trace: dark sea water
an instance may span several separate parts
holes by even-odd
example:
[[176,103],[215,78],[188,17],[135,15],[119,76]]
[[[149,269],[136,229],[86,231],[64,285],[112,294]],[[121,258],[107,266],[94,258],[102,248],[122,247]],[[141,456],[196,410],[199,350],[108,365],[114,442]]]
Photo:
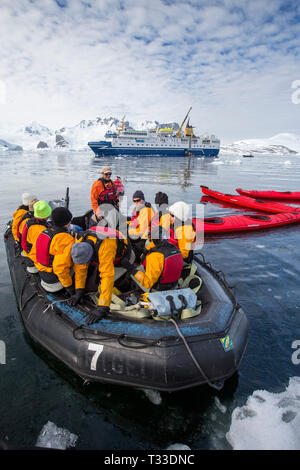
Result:
[[[0,341],[5,344],[6,364],[0,364],[0,439],[13,446],[27,446],[34,445],[44,425],[49,421],[77,435],[76,449],[147,449],[165,449],[171,444],[180,443],[195,449],[231,449],[225,434],[230,430],[233,410],[244,405],[253,392],[262,390],[276,394],[285,393],[291,377],[300,377],[300,365],[292,362],[292,343],[300,338],[300,287],[300,225],[240,235],[207,238],[201,251],[214,268],[223,271],[229,283],[236,286],[236,295],[249,319],[249,343],[238,373],[227,381],[222,391],[218,392],[206,386],[171,394],[163,393],[147,396],[143,391],[101,384],[83,385],[82,381],[50,355],[32,343],[25,331],[18,311],[10,278],[2,235],[0,241]],[[23,191],[33,192],[38,198],[49,200],[64,196],[66,186],[70,187],[70,208],[74,215],[80,215],[90,207],[90,189],[93,181],[99,177],[102,165],[109,163],[113,169],[113,175],[122,177],[129,200],[136,189],[142,189],[148,201],[153,202],[156,191],[163,191],[168,194],[170,203],[182,199],[188,203],[201,203],[201,184],[225,192],[234,193],[237,187],[251,189],[300,190],[300,156],[263,155],[250,159],[229,155],[214,159],[195,158],[191,161],[181,158],[129,158],[95,159],[90,152],[44,152],[38,153],[23,153],[0,154],[0,193],[1,197],[0,222],[2,234],[8,220],[19,204]],[[209,202],[204,207],[205,217],[241,213],[243,209],[223,207]],[[253,421],[258,435],[271,418],[267,413],[264,419]],[[247,427],[243,427],[243,439],[247,441]],[[295,432],[287,421],[289,431]]]

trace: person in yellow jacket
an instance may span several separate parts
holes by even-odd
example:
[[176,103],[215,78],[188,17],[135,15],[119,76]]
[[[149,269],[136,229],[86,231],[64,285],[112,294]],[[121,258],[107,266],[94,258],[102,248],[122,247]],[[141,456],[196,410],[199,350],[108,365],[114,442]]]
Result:
[[[53,225],[40,233],[36,241],[36,258],[35,265],[39,272],[42,286],[47,292],[57,292],[64,288],[70,296],[75,295],[71,270],[73,263],[71,256],[71,249],[75,241],[72,235],[67,231],[72,219],[72,214],[66,207],[58,207],[53,210],[51,218]],[[83,293],[85,285],[85,266],[74,264],[75,284],[76,293],[79,301]]]
[[14,238],[16,242],[20,243],[21,240],[20,237],[22,233],[22,229],[26,221],[25,216],[28,215],[28,218],[33,215],[33,204],[38,201],[35,197],[28,193],[22,193],[22,203],[14,213],[13,216],[12,229],[12,233]]
[[184,263],[182,256],[178,248],[168,242],[167,237],[167,231],[159,225],[152,230],[151,239],[146,242],[146,248],[144,254],[143,267],[128,269],[129,272],[132,278],[141,290],[148,293],[151,289],[160,290],[165,290],[175,288],[180,277]]
[[38,271],[34,264],[36,261],[36,241],[40,233],[51,225],[46,221],[50,217],[52,210],[45,200],[40,200],[33,205],[34,212],[34,216],[26,220],[22,232],[21,242],[21,246],[23,250],[22,254],[25,255],[27,264],[27,271],[31,273],[37,273]]
[[193,245],[196,239],[196,233],[194,225],[190,218],[190,209],[189,205],[182,201],[179,201],[169,207],[169,211],[171,216],[170,221],[171,222],[169,232],[169,242],[173,244],[178,247],[182,254],[183,258],[186,263],[191,263],[193,258]]
[[132,247],[134,251],[137,258],[141,256],[145,246],[145,242],[148,238],[148,234],[151,220],[154,216],[154,212],[152,208],[150,203],[145,202],[145,198],[144,194],[141,190],[137,190],[133,195],[133,201],[135,206],[131,220],[128,223],[128,234],[132,242]]
[[[81,256],[85,256],[85,261],[88,257],[88,252],[90,252],[90,257],[87,262],[92,263],[97,263],[99,267],[100,283],[100,294],[98,302],[98,307],[93,310],[89,315],[86,322],[89,325],[97,322],[104,317],[110,312],[110,306],[114,283],[114,274],[115,276],[114,263],[117,252],[117,238],[98,238],[97,234],[89,230],[84,238],[83,238],[72,246],[71,255],[74,263],[80,264]],[[88,272],[88,264],[85,264],[85,280]],[[93,251],[89,251],[91,247]]]
[[155,196],[155,203],[157,210],[151,220],[150,225],[150,231],[148,234],[151,239],[151,231],[157,226],[161,226],[168,232],[170,228],[171,222],[171,216],[169,210],[169,206],[168,195],[162,192],[158,192]]

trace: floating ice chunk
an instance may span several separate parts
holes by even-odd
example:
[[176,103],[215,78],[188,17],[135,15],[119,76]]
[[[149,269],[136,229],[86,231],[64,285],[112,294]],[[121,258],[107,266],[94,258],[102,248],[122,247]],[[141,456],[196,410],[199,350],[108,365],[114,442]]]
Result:
[[157,391],[148,389],[144,389],[143,391],[146,396],[152,403],[156,405],[160,405],[162,403],[162,399],[160,393]]
[[57,427],[55,424],[49,421],[44,426],[36,442],[36,446],[40,447],[57,449],[64,450],[69,447],[74,447],[78,438],[78,436],[70,432],[66,429]]
[[166,450],[191,450],[190,447],[184,444],[178,443],[174,443],[176,444],[172,444],[167,447]]
[[221,403],[219,398],[216,395],[215,397],[215,403],[217,407],[222,413],[226,413],[227,409],[226,406],[222,405],[222,403]]
[[230,429],[226,436],[228,441],[235,450],[300,450],[300,377],[291,377],[287,389],[281,393],[271,393],[265,390],[255,391],[248,399],[245,405],[237,408],[233,411]]

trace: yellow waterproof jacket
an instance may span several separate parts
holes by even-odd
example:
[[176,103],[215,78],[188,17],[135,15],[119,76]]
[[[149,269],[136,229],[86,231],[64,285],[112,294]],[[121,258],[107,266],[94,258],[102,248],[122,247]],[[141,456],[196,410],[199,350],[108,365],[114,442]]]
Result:
[[[117,249],[117,239],[113,238],[105,238],[101,243],[98,252],[99,271],[100,277],[100,294],[98,304],[100,306],[105,306],[109,307],[111,302],[112,293],[114,285],[114,261],[116,257]],[[97,236],[88,235],[87,238],[88,240],[92,240],[95,246],[98,240]],[[85,281],[87,276],[88,265],[85,265]]]
[[139,237],[143,239],[147,239],[151,220],[154,215],[154,211],[149,203],[146,203],[138,212],[137,217],[134,216],[132,221],[129,222],[128,232],[129,236],[134,237]]
[[[137,284],[145,291],[149,291],[158,281],[163,271],[164,265],[164,255],[158,252],[154,252],[147,255],[146,271],[144,272],[140,270],[135,273],[134,277]],[[154,243],[151,241],[146,248],[148,250],[155,247]]]
[[[52,266],[48,267],[41,264],[35,261],[35,265],[39,271],[52,272],[57,276],[62,285],[66,288],[72,286],[72,278],[70,271],[73,264],[71,256],[71,250],[72,246],[75,242],[75,240],[71,234],[67,232],[60,232],[54,235],[50,243],[49,250],[49,254],[53,256]],[[80,265],[74,264],[75,284],[75,289],[80,289],[85,287],[86,275],[86,265]]]
[[192,249],[192,245],[195,240],[196,234],[194,229],[192,225],[188,224],[190,225],[183,225],[175,228],[175,238],[177,239],[178,243],[178,247],[181,252],[183,259],[186,259],[189,255],[189,254]]
[[25,221],[22,222],[20,226],[19,225],[20,222],[22,218],[25,214],[29,212],[28,208],[27,210],[23,208],[25,206],[21,206],[14,212],[13,217],[12,228],[12,232],[13,236],[16,241],[20,241],[17,236],[18,228],[19,226],[19,232],[21,235],[21,225],[23,229],[23,227],[25,223]]
[[190,252],[192,248],[192,245],[196,238],[196,234],[194,228],[190,222],[185,225],[176,225],[174,230],[174,226],[171,225],[170,214],[168,213],[163,213],[160,218],[158,225],[159,225],[166,229],[167,232],[169,232],[169,241],[178,247],[184,259],[188,258]]
[[33,246],[32,247],[29,253],[26,253],[23,249],[23,254],[29,258],[34,262],[32,263],[36,263],[36,241],[40,233],[46,229],[45,225],[42,225],[36,224],[29,227],[27,233],[26,239],[27,243],[31,244]]
[[170,217],[171,217],[169,212],[162,212],[164,213],[155,212],[150,224],[150,227],[151,231],[154,227],[158,226],[161,226],[168,232],[170,228],[171,222]]

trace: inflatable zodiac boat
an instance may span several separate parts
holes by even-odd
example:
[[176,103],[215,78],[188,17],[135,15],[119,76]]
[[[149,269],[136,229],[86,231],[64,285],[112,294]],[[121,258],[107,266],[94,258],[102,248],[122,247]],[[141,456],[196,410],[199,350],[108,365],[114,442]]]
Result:
[[[95,306],[90,296],[85,296],[83,303],[74,307],[68,306],[66,292],[50,294],[41,288],[39,275],[27,273],[24,260],[15,244],[9,223],[4,236],[9,268],[17,302],[25,328],[33,340],[50,352],[84,380],[172,392],[204,384],[208,384],[217,389],[221,388],[226,380],[237,371],[245,351],[248,337],[248,322],[245,314],[235,298],[228,284],[200,255],[195,256],[188,278],[175,290],[155,292],[148,295],[150,303],[139,301],[135,306],[126,300],[126,296],[112,305],[109,316],[90,326],[86,326],[86,316]],[[202,282],[197,294],[189,284],[189,278],[198,275]]]

